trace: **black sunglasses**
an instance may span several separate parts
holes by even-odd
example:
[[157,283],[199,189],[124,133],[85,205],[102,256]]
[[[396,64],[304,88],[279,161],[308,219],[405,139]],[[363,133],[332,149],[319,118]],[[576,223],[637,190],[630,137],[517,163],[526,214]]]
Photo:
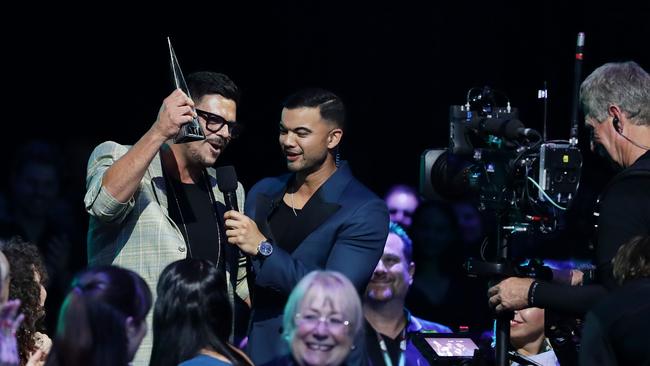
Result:
[[206,128],[211,132],[215,133],[222,129],[224,125],[228,125],[228,130],[231,138],[237,138],[241,133],[243,129],[243,126],[235,121],[228,121],[224,118],[222,116],[198,109],[196,109],[196,114],[206,121]]

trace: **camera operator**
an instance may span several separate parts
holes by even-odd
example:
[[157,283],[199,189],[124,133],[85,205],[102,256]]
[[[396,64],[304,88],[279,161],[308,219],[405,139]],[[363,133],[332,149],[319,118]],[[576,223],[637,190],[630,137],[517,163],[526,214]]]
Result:
[[612,259],[621,245],[635,235],[650,235],[650,123],[650,75],[634,62],[604,64],[585,79],[580,88],[580,98],[587,125],[593,129],[592,151],[603,147],[611,158],[625,169],[610,181],[600,197],[597,205],[598,229],[596,248],[596,277],[593,285],[574,277],[571,284],[583,284],[579,287],[536,281],[529,278],[507,278],[488,290],[489,304],[498,312],[521,309],[533,306],[579,315],[583,314],[608,292],[618,286],[612,275]]

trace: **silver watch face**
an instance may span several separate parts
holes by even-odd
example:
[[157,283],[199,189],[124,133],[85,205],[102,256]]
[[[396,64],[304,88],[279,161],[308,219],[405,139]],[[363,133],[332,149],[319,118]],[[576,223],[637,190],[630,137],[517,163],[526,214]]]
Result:
[[268,256],[272,253],[273,249],[273,245],[268,242],[261,242],[258,248],[260,254],[264,256]]

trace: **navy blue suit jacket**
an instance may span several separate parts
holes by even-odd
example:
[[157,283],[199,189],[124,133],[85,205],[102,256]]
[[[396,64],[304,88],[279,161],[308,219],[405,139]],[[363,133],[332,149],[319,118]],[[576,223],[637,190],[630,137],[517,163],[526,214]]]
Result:
[[[282,337],[282,315],[288,296],[299,280],[312,270],[323,269],[339,271],[348,277],[360,293],[364,290],[382,254],[388,232],[389,217],[385,203],[352,176],[348,165],[344,162],[316,193],[320,199],[317,209],[309,210],[312,214],[307,219],[313,229],[292,253],[283,250],[276,241],[273,253],[266,259],[252,258],[254,281],[252,295],[253,306],[247,351],[256,365],[262,366],[289,353],[287,343]],[[268,220],[273,211],[281,202],[287,185],[294,174],[287,174],[282,176],[264,179],[256,184],[247,195],[245,211],[246,215],[255,220],[261,232],[268,238],[273,239]]]

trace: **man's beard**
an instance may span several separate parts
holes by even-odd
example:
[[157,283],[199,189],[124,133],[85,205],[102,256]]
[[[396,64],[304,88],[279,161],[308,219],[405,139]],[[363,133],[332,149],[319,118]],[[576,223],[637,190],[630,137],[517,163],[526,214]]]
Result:
[[379,289],[373,288],[368,289],[366,296],[369,300],[377,302],[385,302],[389,300],[392,300],[395,296],[393,289],[389,287]]
[[206,158],[200,151],[204,148],[203,144],[210,144],[207,140],[196,142],[201,145],[190,147],[189,149],[189,153],[192,161],[198,166],[203,168],[207,168],[212,167],[221,154],[225,149],[228,141],[226,141],[222,136],[211,137],[212,140],[219,140],[218,143],[220,151],[219,155],[214,162],[208,161],[212,159]]

